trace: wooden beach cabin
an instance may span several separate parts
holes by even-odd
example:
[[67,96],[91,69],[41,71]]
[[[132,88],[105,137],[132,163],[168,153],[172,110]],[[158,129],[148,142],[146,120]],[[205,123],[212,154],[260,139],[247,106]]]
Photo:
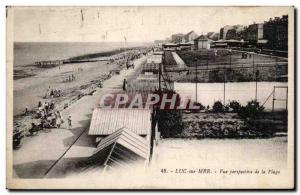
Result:
[[112,166],[112,164],[119,166],[124,166],[128,163],[132,165],[132,161],[137,162],[139,161],[148,162],[150,158],[151,148],[151,131],[152,125],[151,116],[152,112],[151,109],[130,109],[126,108],[112,109],[106,109],[96,108],[93,112],[93,114],[88,134],[95,137],[96,140],[97,148],[94,153],[90,158],[91,161],[108,166]]
[[109,169],[117,167],[120,168],[134,168],[136,164],[142,164],[147,165],[149,161],[150,152],[149,147],[147,140],[126,128],[121,128],[110,135],[102,139],[99,143],[96,150],[94,151],[93,155],[89,157],[89,161],[95,163],[103,165],[105,169]]
[[96,108],[93,112],[92,118],[88,134],[95,137],[97,143],[102,139],[120,129],[125,127],[130,130],[134,133],[142,137],[147,140],[150,140],[151,130],[151,109],[140,109],[134,108],[130,109],[126,108],[110,109]]
[[210,46],[212,42],[213,41],[208,38],[206,37],[208,36],[201,35],[194,40],[194,44],[195,50],[208,49],[210,49]]

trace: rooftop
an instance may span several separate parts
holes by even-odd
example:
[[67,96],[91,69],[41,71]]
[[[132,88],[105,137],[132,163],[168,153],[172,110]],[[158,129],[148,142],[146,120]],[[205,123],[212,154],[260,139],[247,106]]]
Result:
[[151,109],[138,109],[134,108],[130,109],[126,108],[110,109],[96,108],[93,112],[92,118],[89,130],[89,135],[109,135],[120,129],[124,127],[139,135],[148,135],[151,130]]
[[97,147],[92,156],[89,157],[89,160],[111,167],[115,166],[122,167],[126,167],[131,166],[133,162],[138,161],[146,162],[144,161],[149,159],[149,145],[146,139],[134,133],[130,130],[126,128],[121,128],[110,135],[101,140]]

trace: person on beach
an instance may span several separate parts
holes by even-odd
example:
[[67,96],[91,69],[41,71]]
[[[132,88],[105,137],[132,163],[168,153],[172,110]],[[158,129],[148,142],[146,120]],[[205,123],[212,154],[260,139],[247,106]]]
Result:
[[39,109],[42,105],[42,102],[40,100],[38,103],[38,107]]
[[60,123],[60,125],[64,123],[63,119],[59,111],[58,112],[57,110],[56,115]]
[[52,88],[50,92],[50,97],[53,98],[54,96],[54,92]]
[[67,120],[68,120],[68,129],[71,129],[72,127],[72,120],[70,115]]
[[60,116],[56,115],[56,122],[55,120],[56,124],[56,128],[60,128],[60,127],[62,123]]
[[29,114],[28,113],[28,107],[26,105],[25,110],[25,115]]
[[45,102],[44,104],[44,108],[46,115],[48,112],[48,102]]
[[124,79],[123,84],[123,91],[126,91],[126,86],[127,82],[126,79]]
[[51,102],[49,107],[52,111],[55,107],[55,106],[53,102]]
[[39,128],[35,123],[31,123],[31,127],[28,131],[30,136],[35,135],[33,134],[38,134]]

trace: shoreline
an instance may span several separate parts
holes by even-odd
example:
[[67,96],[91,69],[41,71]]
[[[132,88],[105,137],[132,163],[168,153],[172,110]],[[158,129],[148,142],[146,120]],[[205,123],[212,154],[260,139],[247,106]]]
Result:
[[[59,67],[48,68],[34,76],[13,81],[17,84],[14,87],[14,96],[17,100],[14,101],[14,114],[13,118],[14,130],[19,129],[21,130],[30,128],[30,125],[32,121],[38,122],[38,120],[33,119],[37,108],[38,101],[47,102],[54,102],[56,110],[62,111],[63,110],[79,100],[83,97],[88,95],[92,95],[103,82],[113,77],[113,73],[111,71],[117,68],[124,69],[124,65],[125,61],[122,57],[124,53],[119,53],[109,57],[114,59],[114,62],[103,62],[105,61],[96,62],[67,64],[63,66]],[[52,88],[61,90],[61,97],[43,98],[48,86]],[[71,82],[60,81],[72,73],[77,78]],[[133,50],[126,53],[129,55],[133,55],[133,53],[138,51]],[[28,115],[24,114],[25,107],[28,107]],[[29,105],[22,105],[22,102],[26,102]],[[35,96],[31,98],[30,96]]]
[[[120,48],[122,49],[115,49],[107,51],[92,53],[70,57],[66,59],[60,59],[66,62],[60,65],[59,66],[63,66],[74,63],[86,63],[104,61],[108,61],[113,57],[117,55],[119,55],[125,52],[126,53],[126,49]],[[13,81],[38,75],[40,73],[50,69],[53,68],[57,67],[57,66],[44,68],[39,67],[35,64],[34,63],[30,64],[27,64],[15,66],[14,64],[13,75]],[[128,53],[132,50],[140,49],[144,47],[131,47],[127,49]]]

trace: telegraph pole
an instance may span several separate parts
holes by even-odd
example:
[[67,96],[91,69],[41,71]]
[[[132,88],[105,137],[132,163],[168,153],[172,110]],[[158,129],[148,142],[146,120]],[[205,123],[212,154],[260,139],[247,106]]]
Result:
[[257,102],[257,92],[258,78],[259,72],[258,67],[258,63],[256,66],[256,74],[255,72],[256,80],[255,93],[255,99]]
[[224,80],[223,93],[224,93],[223,96],[223,106],[225,106],[225,100],[226,102],[225,98],[225,94],[226,96],[225,92],[226,88],[225,89],[226,81],[226,69],[224,69]]
[[198,61],[199,60],[195,59],[196,63],[196,97],[195,95],[196,99],[196,103],[198,103],[197,94],[198,89],[197,89],[198,75],[197,76],[198,72]]
[[277,81],[277,68],[278,70],[277,65],[278,63],[277,56],[275,56],[275,81]]
[[230,50],[230,52],[230,70],[231,68],[231,60],[232,54]]
[[255,73],[255,62],[254,64],[255,53],[253,51],[253,61],[252,59],[253,63],[253,77]]
[[162,69],[161,71],[162,67],[161,69],[162,64],[160,62],[159,67],[159,82],[158,80],[159,84],[159,92],[161,92],[161,77],[162,71],[161,73]]

